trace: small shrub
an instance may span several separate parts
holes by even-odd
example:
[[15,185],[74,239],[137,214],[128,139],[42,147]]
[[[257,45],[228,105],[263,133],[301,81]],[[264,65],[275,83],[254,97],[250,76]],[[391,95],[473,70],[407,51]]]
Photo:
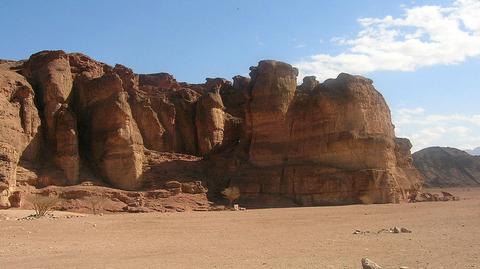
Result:
[[230,207],[232,207],[233,202],[239,198],[240,196],[240,191],[238,187],[234,186],[227,188],[221,192],[226,199],[230,201],[229,202]]
[[27,199],[32,205],[35,211],[35,215],[34,216],[38,218],[42,217],[53,211],[53,208],[59,201],[58,197],[49,196],[45,196],[37,194],[31,194]]
[[93,195],[91,196],[87,196],[84,200],[90,207],[91,210],[94,215],[97,215],[102,208],[106,200],[104,197],[97,195]]

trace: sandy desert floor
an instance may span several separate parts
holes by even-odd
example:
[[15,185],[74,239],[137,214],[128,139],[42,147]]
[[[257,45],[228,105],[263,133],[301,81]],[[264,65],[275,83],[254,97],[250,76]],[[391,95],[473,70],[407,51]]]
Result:
[[[362,257],[367,257],[386,268],[399,268],[403,266],[410,268],[480,268],[480,189],[450,190],[455,194],[461,196],[462,200],[454,202],[431,202],[411,204],[361,205],[330,207],[270,209],[244,211],[129,214],[67,217],[68,213],[57,213],[59,219],[15,220],[29,212],[14,210],[0,211],[0,268],[361,268],[360,261]],[[377,230],[394,226],[405,227],[414,232],[400,234],[384,233],[376,234]],[[372,233],[352,234],[356,229]]]

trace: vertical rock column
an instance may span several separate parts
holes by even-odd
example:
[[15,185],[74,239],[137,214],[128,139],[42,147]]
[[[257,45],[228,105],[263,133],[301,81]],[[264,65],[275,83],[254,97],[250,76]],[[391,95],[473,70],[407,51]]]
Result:
[[38,104],[43,113],[43,119],[45,123],[45,130],[48,143],[54,154],[54,162],[59,168],[63,170],[65,177],[65,184],[71,185],[77,183],[79,179],[79,165],[78,142],[75,115],[68,108],[68,103],[72,90],[73,80],[68,57],[63,51],[43,51],[31,56],[24,66],[23,73],[30,81],[39,95]]
[[290,131],[286,121],[287,114],[290,104],[293,100],[296,88],[296,78],[298,74],[298,70],[285,63],[274,61],[261,61],[257,67],[252,67],[250,74],[252,78],[253,87],[251,91],[249,114],[245,118],[251,122],[246,124],[251,126],[251,141],[249,157],[252,164],[260,166],[278,165],[284,162],[287,154],[289,137]]
[[143,140],[132,114],[128,101],[128,93],[122,88],[122,81],[118,75],[114,73],[108,73],[100,77],[92,79],[87,78],[83,78],[83,81],[78,81],[78,104],[80,121],[85,128],[85,135],[84,142],[88,143],[91,160],[106,179],[110,183],[116,187],[130,190],[137,189],[143,185],[141,177],[142,172],[143,150]]
[[76,184],[79,176],[79,161],[78,148],[77,125],[76,116],[69,110],[67,105],[63,104],[57,111],[55,115],[55,146],[56,144],[55,153],[55,162],[57,166],[63,170],[66,178],[66,184],[71,185]]
[[222,143],[224,137],[225,119],[224,106],[219,92],[220,88],[216,87],[201,97],[197,104],[196,121],[199,152],[203,156],[204,155],[212,150],[216,146]]

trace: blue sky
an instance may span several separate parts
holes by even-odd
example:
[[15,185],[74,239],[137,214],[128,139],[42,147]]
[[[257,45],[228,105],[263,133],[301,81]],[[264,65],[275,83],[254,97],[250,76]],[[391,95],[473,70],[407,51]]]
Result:
[[60,49],[70,52],[81,52],[109,64],[122,63],[139,73],[170,72],[180,81],[203,82],[205,77],[221,77],[230,78],[237,74],[246,75],[249,67],[264,59],[284,60],[300,68],[301,75],[317,75],[321,81],[341,71],[364,75],[373,79],[376,87],[386,98],[390,106],[398,135],[408,137],[412,140],[415,150],[434,145],[472,148],[480,145],[480,112],[478,105],[480,98],[480,0],[419,1],[381,0],[298,1],[260,0],[242,1],[238,0],[196,1],[108,1],[75,0],[41,1],[3,0],[0,4],[0,58],[23,59],[35,52],[46,49]]

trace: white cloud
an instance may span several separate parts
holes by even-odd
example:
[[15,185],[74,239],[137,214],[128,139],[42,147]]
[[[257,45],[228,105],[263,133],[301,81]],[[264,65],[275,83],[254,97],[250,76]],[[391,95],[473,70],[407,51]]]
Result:
[[337,55],[317,54],[295,64],[299,69],[301,76],[310,75],[315,75],[321,80],[332,77],[336,77],[341,71],[356,74],[366,74],[371,72],[388,70],[397,71],[412,71],[421,67],[441,64],[445,65],[460,63],[471,57],[480,56],[480,0],[458,0],[449,6],[418,6],[405,9],[405,14],[399,18],[388,16],[381,18],[364,18],[357,20],[363,28],[354,39],[334,38],[330,41],[347,47],[346,51]]
[[413,152],[426,147],[435,146],[449,146],[464,149],[470,149],[480,146],[480,114],[476,115],[471,115],[455,114],[451,115],[435,114],[428,114],[424,108],[419,107],[417,108],[402,108],[393,111],[393,121],[396,127],[396,134],[400,137],[407,137],[412,141],[413,147]]

